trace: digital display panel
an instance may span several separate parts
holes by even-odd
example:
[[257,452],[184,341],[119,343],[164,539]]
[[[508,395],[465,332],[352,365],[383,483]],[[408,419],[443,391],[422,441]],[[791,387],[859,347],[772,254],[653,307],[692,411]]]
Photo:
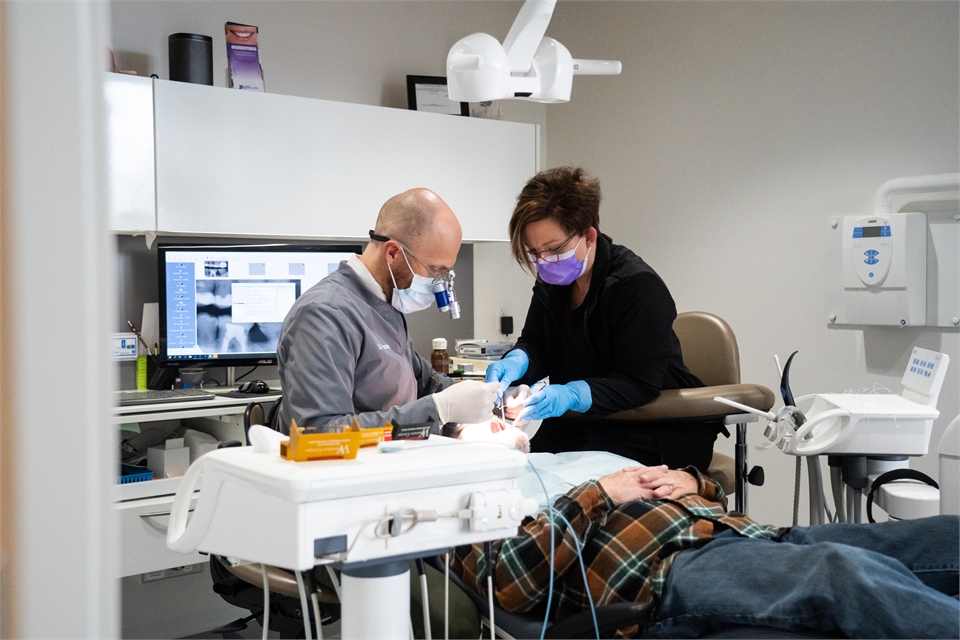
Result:
[[855,227],[853,231],[853,238],[865,238],[890,237],[890,227],[887,225],[877,225],[875,226],[869,226]]
[[278,339],[283,320],[298,297],[325,277],[338,269],[341,262],[360,252],[361,245],[160,245],[158,249],[160,310],[160,362],[162,366],[192,365],[225,366],[275,364]]

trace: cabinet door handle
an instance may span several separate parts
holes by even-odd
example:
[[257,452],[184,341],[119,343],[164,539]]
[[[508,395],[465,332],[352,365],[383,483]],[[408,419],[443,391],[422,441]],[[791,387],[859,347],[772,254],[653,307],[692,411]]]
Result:
[[[172,515],[170,511],[166,511],[164,512],[159,512],[139,514],[139,517],[143,519],[159,517],[168,516]],[[191,508],[188,511],[188,513],[191,513],[195,510]]]
[[[168,526],[162,524],[153,520],[155,518],[167,516],[171,515],[170,511],[166,511],[164,512],[157,512],[140,514],[139,517],[144,520],[146,525],[163,535],[167,534]],[[192,513],[195,509],[189,509],[187,513]]]

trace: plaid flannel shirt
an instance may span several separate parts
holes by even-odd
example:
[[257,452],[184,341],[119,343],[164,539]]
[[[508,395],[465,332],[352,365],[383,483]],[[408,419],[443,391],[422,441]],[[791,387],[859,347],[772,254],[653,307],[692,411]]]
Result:
[[[728,528],[743,536],[760,539],[773,539],[782,531],[778,527],[757,524],[742,514],[726,511],[726,499],[717,483],[690,467],[685,470],[697,479],[699,492],[671,500],[641,499],[616,506],[596,481],[581,484],[556,500],[554,509],[566,517],[583,546],[582,552],[590,594],[596,606],[628,601],[657,603],[676,554],[682,550],[700,547],[713,539],[713,531]],[[526,612],[546,603],[550,578],[550,519],[548,511],[543,511],[534,519],[527,520],[517,537],[493,542],[494,594],[500,607],[510,612]],[[554,516],[554,619],[558,620],[589,608],[574,540],[563,520]],[[451,569],[459,574],[466,584],[485,594],[487,570],[482,543],[455,548],[451,558]],[[637,628],[621,630],[621,635],[632,635]]]

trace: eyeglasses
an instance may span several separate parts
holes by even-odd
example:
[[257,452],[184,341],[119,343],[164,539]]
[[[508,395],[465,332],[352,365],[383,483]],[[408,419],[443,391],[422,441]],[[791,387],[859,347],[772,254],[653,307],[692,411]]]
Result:
[[532,264],[539,262],[543,263],[550,263],[557,262],[562,258],[563,250],[572,239],[579,234],[574,232],[558,247],[555,249],[536,252],[527,249],[527,254]]
[[408,248],[405,244],[394,238],[377,234],[372,230],[368,232],[370,239],[379,242],[386,242],[392,240],[398,244],[424,268],[432,279],[434,284],[442,282],[449,278],[451,271],[450,269],[444,269],[438,270],[432,269],[416,256],[414,252]]

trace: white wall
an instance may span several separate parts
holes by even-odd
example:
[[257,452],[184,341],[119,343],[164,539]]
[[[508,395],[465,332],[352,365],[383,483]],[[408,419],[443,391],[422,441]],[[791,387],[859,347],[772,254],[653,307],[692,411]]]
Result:
[[[561,40],[576,57],[622,59],[625,71],[618,77],[576,77],[570,104],[545,106],[502,102],[504,118],[543,123],[544,167],[575,162],[599,175],[605,192],[602,229],[643,256],[667,281],[681,310],[705,309],[727,318],[739,336],[744,380],[779,386],[771,355],[801,350],[794,367],[794,390],[799,394],[882,384],[895,390],[913,344],[953,355],[932,440],[935,445],[950,418],[960,412],[960,334],[951,330],[827,329],[823,314],[822,223],[827,216],[868,212],[877,186],[890,177],[958,170],[958,23],[956,2],[574,2],[560,1],[547,34]],[[132,2],[113,2],[113,44],[119,66],[167,77],[166,36],[183,30],[214,36],[215,83],[224,85],[223,21],[246,22],[260,26],[262,58],[268,91],[403,108],[406,73],[441,75],[447,50],[462,35],[482,30],[503,39],[520,2]],[[496,338],[500,302],[522,327],[531,282],[511,260],[505,244],[475,245],[475,334]],[[767,467],[767,486],[751,491],[751,515],[780,525],[789,522],[793,461],[776,452],[751,452],[751,460]],[[914,467],[936,475],[935,454],[913,463]]]
[[[828,274],[822,269],[824,222],[828,216],[870,213],[876,188],[891,177],[958,171],[958,4],[940,2],[560,2],[548,33],[565,44],[576,57],[622,59],[621,77],[575,78],[572,102],[548,109],[549,146],[546,166],[581,164],[600,176],[605,195],[600,224],[615,240],[636,250],[664,277],[681,310],[705,309],[726,318],[739,337],[744,381],[779,387],[772,355],[800,351],[793,365],[793,389],[797,395],[883,385],[896,392],[911,348],[916,345],[950,354],[952,361],[939,403],[942,417],[934,424],[933,450],[948,422],[960,412],[960,336],[955,329],[827,329],[823,298]],[[757,452],[750,449],[751,462],[765,466],[768,484],[751,490],[750,514],[765,522],[789,524],[794,460],[776,451]],[[913,462],[912,466],[936,477],[936,453]],[[754,428],[751,444],[763,441]],[[958,210],[956,200],[940,206]],[[733,451],[728,441],[719,450]]]

